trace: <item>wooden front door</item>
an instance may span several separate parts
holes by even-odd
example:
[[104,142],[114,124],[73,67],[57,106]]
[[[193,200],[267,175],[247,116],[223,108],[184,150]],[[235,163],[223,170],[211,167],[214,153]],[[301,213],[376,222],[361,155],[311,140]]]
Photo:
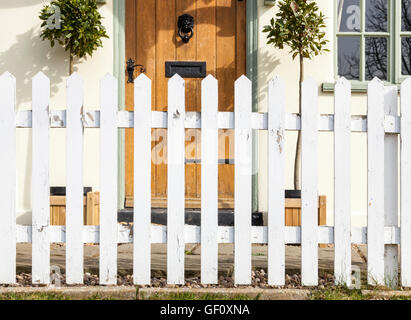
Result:
[[[126,59],[132,58],[139,64],[143,65],[145,70],[137,69],[136,76],[143,71],[152,81],[152,110],[167,111],[167,84],[169,79],[165,74],[165,61],[199,61],[206,62],[206,72],[216,77],[219,83],[219,111],[234,111],[234,81],[245,72],[246,64],[245,52],[246,26],[246,0],[126,0]],[[167,129],[152,129],[152,207],[166,207],[167,201]],[[232,208],[234,203],[234,169],[233,165],[234,151],[234,138],[232,130],[221,130],[219,136],[219,208]],[[200,129],[186,129],[186,208],[200,208],[200,166],[201,152]],[[126,129],[126,206],[130,208],[133,204],[133,129]],[[201,111],[201,79],[186,78],[186,111]],[[194,17],[194,35],[187,44],[178,36],[177,27],[178,17],[183,14],[188,14]],[[133,84],[126,84],[126,110],[133,110]]]

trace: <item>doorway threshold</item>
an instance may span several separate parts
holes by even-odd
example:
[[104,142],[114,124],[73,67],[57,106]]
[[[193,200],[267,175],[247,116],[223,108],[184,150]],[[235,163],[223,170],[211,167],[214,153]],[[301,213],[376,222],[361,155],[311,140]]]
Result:
[[[234,226],[234,209],[218,209],[218,226]],[[185,209],[185,224],[188,225],[201,226],[201,209]],[[167,208],[152,208],[151,215],[151,222],[154,224],[167,225]],[[129,223],[133,222],[133,208],[126,208],[118,211],[118,223]],[[253,212],[252,215],[252,226],[263,226],[263,214],[260,212]]]

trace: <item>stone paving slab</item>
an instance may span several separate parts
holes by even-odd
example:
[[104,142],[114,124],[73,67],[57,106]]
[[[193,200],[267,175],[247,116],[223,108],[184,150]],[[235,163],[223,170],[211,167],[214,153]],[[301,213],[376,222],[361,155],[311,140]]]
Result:
[[[167,262],[167,244],[153,244],[151,260],[153,277],[162,277],[166,276]],[[198,244],[186,244],[186,250],[185,261],[186,277],[195,277],[200,276],[200,258],[201,246]],[[234,258],[233,253],[233,244],[219,244],[219,275],[226,276],[232,275]],[[133,264],[132,265],[133,253],[132,244],[122,244],[118,246],[118,270],[120,275],[132,274]],[[32,248],[31,244],[25,243],[19,243],[17,246],[17,273],[31,273],[31,252]],[[98,274],[99,266],[99,245],[84,245],[84,262],[85,272],[89,272],[93,274]],[[286,270],[290,273],[300,272],[301,264],[301,246],[286,246]],[[267,245],[252,245],[252,265],[253,269],[262,269],[267,270]],[[330,246],[326,248],[319,248],[319,271],[333,272],[334,249]],[[51,244],[51,264],[59,267],[64,273],[65,267],[65,244]],[[364,258],[357,252],[367,252],[363,247],[361,251],[353,247],[352,252],[352,261],[354,265],[358,265],[361,269],[366,270],[366,264]]]
[[[204,288],[200,289],[188,288],[138,288],[131,286],[110,286],[106,287],[102,286],[97,287],[83,286],[75,286],[71,287],[0,287],[0,295],[9,294],[53,294],[65,296],[75,300],[79,300],[91,298],[108,299],[133,300],[138,299],[146,299],[157,296],[166,296],[170,294],[176,294],[189,293],[200,297],[206,295],[213,295],[224,296],[228,298],[235,296],[240,296],[252,298],[258,298],[260,300],[306,300],[310,298],[311,291],[307,289],[271,289],[237,288]],[[362,290],[362,295],[369,295],[376,299],[388,299],[397,297],[411,297],[411,291],[395,291],[373,290]]]

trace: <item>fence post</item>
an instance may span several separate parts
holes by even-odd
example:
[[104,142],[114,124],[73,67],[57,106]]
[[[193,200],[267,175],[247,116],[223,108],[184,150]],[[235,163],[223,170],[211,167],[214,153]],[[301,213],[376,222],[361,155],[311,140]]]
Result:
[[0,143],[1,156],[0,157],[0,175],[1,179],[0,186],[0,233],[1,237],[0,246],[0,284],[13,284],[16,280],[16,214],[15,210],[16,188],[16,138],[15,115],[16,93],[16,82],[15,77],[6,71],[0,78],[0,100],[1,102],[0,115]]
[[[384,198],[385,226],[394,226],[398,227],[398,134],[385,134],[385,159],[384,183],[385,187],[384,194]],[[398,284],[398,245],[385,245],[385,284],[390,287],[395,288]],[[384,99],[385,109],[385,115],[390,115],[397,116],[398,109],[397,105],[398,101],[398,90],[397,86],[385,87],[385,95]]]
[[301,119],[302,141],[302,163],[301,167],[302,175],[301,202],[301,223],[302,225],[301,234],[302,284],[306,286],[314,286],[318,284],[318,167],[318,157],[317,153],[318,147],[318,90],[316,82],[311,77],[303,82],[302,89],[302,102]]
[[100,284],[105,285],[113,285],[117,284],[117,245],[118,239],[117,214],[117,188],[118,156],[117,142],[118,136],[117,120],[118,102],[118,92],[117,79],[108,74],[100,81],[100,247],[100,265],[99,272]]
[[152,94],[151,81],[146,75],[142,74],[136,78],[134,85],[134,99],[135,103],[134,110],[134,199],[134,207],[135,209],[133,214],[134,220],[133,244],[134,252],[133,262],[134,284],[139,285],[151,284],[151,185],[151,98]]
[[83,81],[77,73],[73,73],[67,80],[67,108],[66,119],[67,123],[66,136],[66,280],[67,284],[82,284],[84,279],[83,270],[83,125],[82,121],[83,117],[83,99],[84,95],[83,88]]
[[49,234],[50,212],[49,166],[49,113],[50,81],[41,71],[32,79],[32,97],[33,101],[32,108],[32,205],[32,280],[33,284],[48,284],[50,281],[50,238]]
[[283,286],[285,284],[285,214],[285,135],[285,86],[277,76],[268,83],[268,285]]
[[241,76],[235,83],[235,98],[234,102],[235,120],[235,177],[234,222],[235,226],[234,235],[234,282],[239,285],[251,283],[251,225],[252,203],[252,128],[251,124],[252,106],[252,87],[251,82],[246,76]]
[[411,78],[407,78],[401,85],[401,242],[401,284],[405,287],[411,287],[411,195],[410,197],[411,191]]
[[176,73],[168,82],[168,168],[167,193],[168,191],[167,204],[167,275],[169,284],[184,284],[184,266],[185,244],[184,226],[185,222],[185,136],[184,119],[185,121],[185,84],[183,79]]
[[349,81],[344,78],[340,78],[335,85],[334,112],[334,189],[334,230],[335,252],[334,262],[335,280],[335,285],[351,285],[351,85]]
[[201,119],[201,220],[201,282],[205,284],[218,284],[218,217],[218,82],[212,75],[208,75],[202,82],[201,93],[202,108]]
[[367,233],[368,283],[374,285],[384,285],[384,210],[385,206],[384,191],[385,187],[384,182],[385,171],[384,166],[385,145],[384,140],[385,134],[384,119],[385,121],[384,102],[384,85],[379,79],[375,78],[368,84],[368,136],[368,201],[368,211],[367,215],[368,223]]

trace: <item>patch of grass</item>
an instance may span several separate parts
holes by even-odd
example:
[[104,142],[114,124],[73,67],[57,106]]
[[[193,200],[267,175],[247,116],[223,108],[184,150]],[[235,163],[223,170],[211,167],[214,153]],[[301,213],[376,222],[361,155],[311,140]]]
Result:
[[253,253],[252,256],[265,256],[265,254],[261,253]]
[[164,294],[156,293],[147,298],[143,298],[143,300],[259,300],[261,295],[257,295],[254,297],[239,294],[237,295],[209,294],[211,293],[198,294],[190,292],[183,292],[179,293],[174,293]]
[[70,300],[70,298],[66,296],[53,293],[9,293],[5,294],[1,294],[0,296],[0,300]]
[[313,300],[366,300],[369,298],[362,294],[361,290],[354,289],[352,290],[346,287],[333,287],[331,288],[327,288],[323,290],[315,290],[311,291],[310,299]]
[[389,300],[411,300],[411,296],[392,296],[394,297],[390,297]]
[[333,287],[331,288],[327,288],[323,290],[312,290],[310,298],[312,300],[411,300],[411,296],[404,295],[402,296],[384,296],[380,294],[382,290],[378,287],[372,288],[372,293],[363,294],[360,290],[354,289],[350,289],[346,287]]
[[98,293],[91,295],[86,298],[86,300],[119,300],[114,297],[105,297],[101,295]]

